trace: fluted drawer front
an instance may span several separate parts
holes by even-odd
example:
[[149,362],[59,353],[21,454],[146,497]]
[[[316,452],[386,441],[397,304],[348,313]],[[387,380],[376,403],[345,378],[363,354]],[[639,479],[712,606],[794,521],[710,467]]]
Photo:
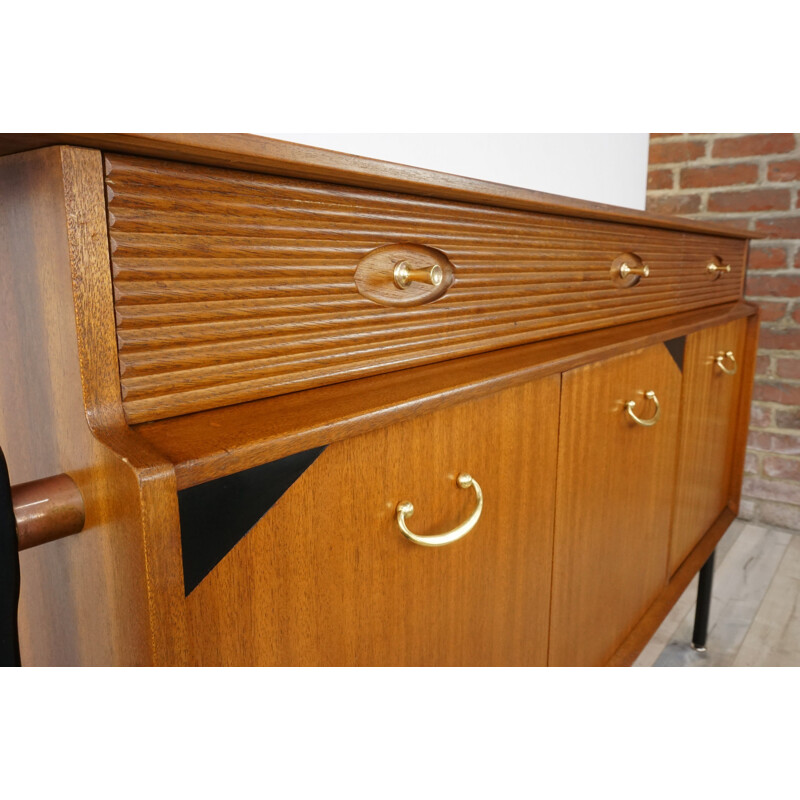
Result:
[[[134,157],[108,155],[106,178],[123,398],[128,419],[139,423],[532,341],[732,301],[741,295],[744,242],[716,237],[517,211]],[[447,260],[447,284],[414,305],[385,305],[359,292],[355,277],[360,262],[375,249],[388,245],[441,253]],[[624,253],[634,254],[650,271],[632,287],[612,278],[612,267]],[[730,272],[707,272],[711,263],[731,267]]]

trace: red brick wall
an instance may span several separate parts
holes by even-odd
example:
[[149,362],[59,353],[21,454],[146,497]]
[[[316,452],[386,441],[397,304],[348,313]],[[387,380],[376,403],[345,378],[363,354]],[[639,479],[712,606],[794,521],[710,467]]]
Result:
[[786,133],[763,134],[651,134],[649,160],[647,206],[649,210],[722,222],[765,234],[769,238],[752,243],[745,296],[762,307],[762,325],[741,513],[741,517],[800,531],[800,134]]

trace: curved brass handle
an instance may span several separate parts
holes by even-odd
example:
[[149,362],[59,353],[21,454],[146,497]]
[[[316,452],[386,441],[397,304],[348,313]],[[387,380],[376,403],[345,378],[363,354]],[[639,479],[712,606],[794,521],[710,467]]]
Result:
[[406,525],[406,519],[412,515],[414,511],[413,504],[407,501],[399,503],[396,508],[396,516],[397,522],[404,536],[411,541],[422,546],[435,547],[447,545],[465,536],[472,530],[480,518],[483,507],[483,495],[480,486],[469,474],[462,473],[457,476],[457,483],[460,488],[465,489],[472,487],[475,492],[477,500],[476,508],[468,519],[451,531],[441,534],[426,536],[420,536],[411,532]]
[[396,264],[393,274],[395,285],[401,289],[405,289],[414,281],[428,284],[437,287],[441,285],[443,278],[443,270],[437,263],[426,269],[412,269],[404,260]]
[[[718,355],[715,359],[716,364],[725,374],[732,375],[736,374],[738,369],[738,365],[732,351],[728,351],[721,355]],[[732,368],[728,368],[724,366],[724,362],[727,358],[732,364]]]
[[655,413],[648,419],[643,419],[637,416],[633,410],[636,404],[636,401],[628,401],[625,405],[626,412],[637,424],[648,427],[656,424],[660,416],[660,405],[654,391],[649,391],[645,393],[645,398],[651,400],[655,407]]

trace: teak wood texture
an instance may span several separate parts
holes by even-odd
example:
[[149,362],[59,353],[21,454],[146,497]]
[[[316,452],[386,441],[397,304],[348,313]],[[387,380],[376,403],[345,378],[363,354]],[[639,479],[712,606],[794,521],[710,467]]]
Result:
[[[133,428],[174,464],[179,489],[189,487],[312,448],[337,441],[430,411],[446,408],[464,400],[479,397],[532,380],[688,334],[712,325],[740,319],[753,320],[754,307],[741,303],[710,308],[492,352],[362,379],[355,383],[342,383],[142,424]],[[743,400],[745,409],[749,408],[749,400]]]
[[[745,361],[746,321],[745,319],[695,332],[688,336],[684,359],[683,397],[675,507],[670,552],[670,575],[674,572],[729,502],[737,418],[737,406]],[[727,374],[716,362],[715,358],[733,352],[735,361],[723,360],[723,366],[730,370],[736,365],[735,375]]]
[[[656,346],[573,370],[563,375],[559,447],[550,656],[549,663],[555,666],[591,666],[607,662],[666,584],[667,556],[680,405],[681,371],[664,345]],[[646,420],[654,416],[654,405],[643,396],[653,390],[660,405],[660,418],[649,428],[634,422],[625,411],[627,401],[636,401],[635,412]]]
[[[130,422],[154,420],[523,343],[733,301],[740,297],[744,270],[744,244],[740,241],[585,220],[572,220],[446,201],[119,156],[106,157],[109,220],[123,405]],[[435,247],[452,263],[452,284],[435,303],[397,308],[362,296],[355,278],[360,261],[371,252],[390,245]],[[611,267],[621,254],[633,252],[649,266],[650,275],[628,288],[615,282]],[[732,266],[729,274],[714,276],[706,270],[715,257]]]
[[[547,657],[559,379],[554,376],[331,445],[225,559],[187,598],[190,629],[198,664],[455,666],[464,665],[546,665]],[[428,535],[449,531],[469,516],[475,505],[474,492],[457,488],[455,477],[466,471],[478,481],[484,493],[484,511],[475,528],[458,542],[439,548],[423,547],[404,539],[394,517],[399,501],[413,501],[415,511],[408,523],[415,534]]]
[[[15,484],[66,472],[85,497],[84,532],[22,552],[21,647],[24,664],[630,664],[707,557],[738,508],[758,326],[757,310],[741,302],[747,234],[701,223],[621,210],[249,137],[176,135],[10,135],[0,135],[0,162],[0,315],[5,356],[0,362],[0,439]],[[178,491],[324,445],[325,450],[187,596],[183,578]],[[438,299],[419,289],[420,305],[388,306],[360,294],[354,278],[360,259],[377,248],[398,244],[416,256],[433,247],[452,263],[452,280]],[[414,502],[411,529],[423,534],[447,531],[471,513],[475,494],[454,484],[458,472],[470,471],[484,490],[484,515],[465,539],[443,548],[422,548],[404,539],[393,516],[399,500]],[[721,391],[693,359],[704,341],[720,349],[742,348],[739,374]],[[652,273],[628,289],[611,280],[610,267],[621,253],[636,253]],[[620,404],[632,398],[645,416],[641,393],[653,389],[663,417],[650,429],[628,421]],[[683,377],[663,342],[687,336]],[[713,281],[703,263],[716,255],[734,270]]]
[[161,616],[172,569],[180,569],[180,561],[158,564],[170,541],[170,522],[176,523],[173,467],[125,425],[118,385],[111,288],[100,153],[69,148],[54,148],[0,159],[0,249],[2,281],[0,323],[3,327],[4,358],[0,359],[0,435],[14,485],[65,471],[74,479],[85,499],[86,521],[83,533],[21,553],[20,641],[23,664],[151,664],[175,660],[168,642],[177,631]]

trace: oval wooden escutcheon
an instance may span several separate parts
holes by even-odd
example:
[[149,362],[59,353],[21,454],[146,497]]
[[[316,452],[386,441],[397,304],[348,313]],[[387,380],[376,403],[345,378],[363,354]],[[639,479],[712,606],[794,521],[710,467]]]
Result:
[[[361,295],[376,303],[387,306],[407,306],[420,305],[432,302],[443,296],[454,282],[454,267],[445,254],[441,251],[430,247],[408,243],[402,243],[382,246],[370,252],[360,260],[354,276],[356,287]],[[402,289],[395,284],[394,277],[395,266],[404,260],[411,269],[429,269],[436,264],[440,266],[442,273],[442,283],[438,286],[415,282]]]

